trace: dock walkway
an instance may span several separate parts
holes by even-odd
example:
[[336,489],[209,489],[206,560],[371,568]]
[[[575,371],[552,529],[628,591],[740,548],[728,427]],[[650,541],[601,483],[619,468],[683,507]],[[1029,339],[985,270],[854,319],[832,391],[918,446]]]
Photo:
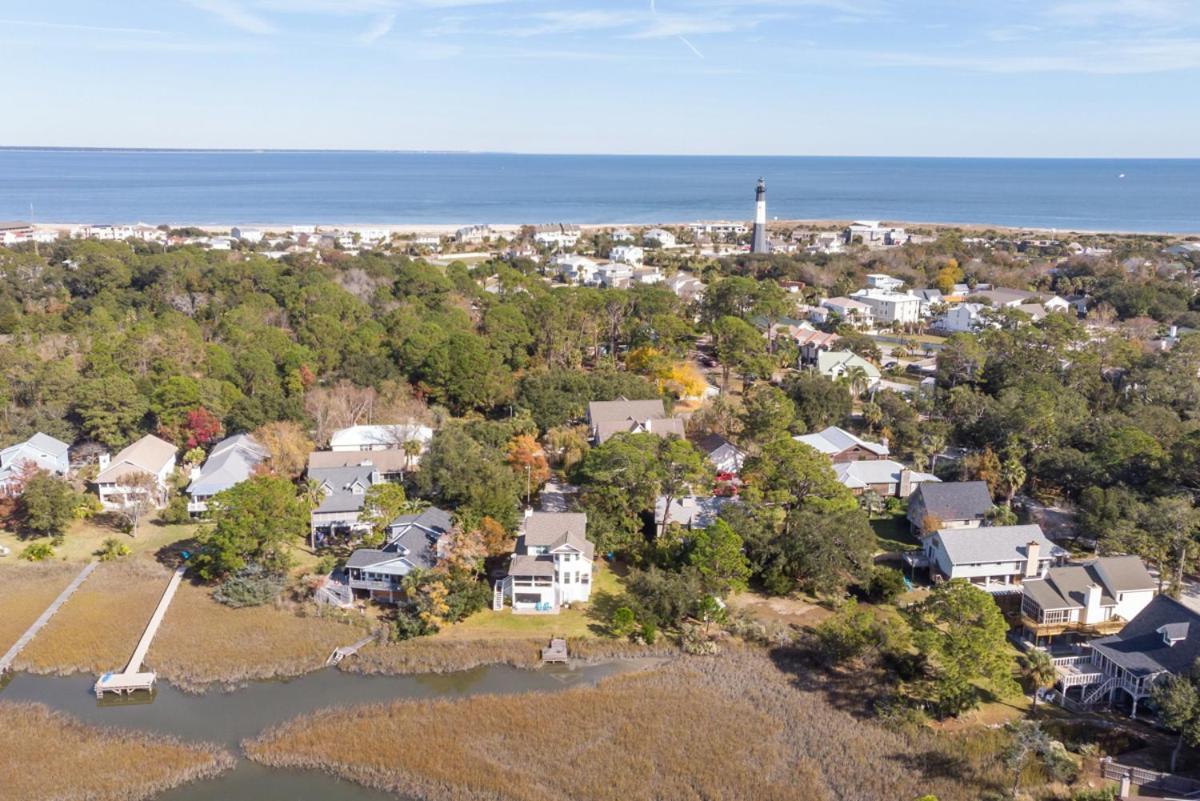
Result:
[[181,582],[186,568],[181,567],[175,570],[128,663],[123,671],[106,673],[99,677],[94,688],[97,698],[102,697],[105,692],[122,694],[144,689],[150,690],[156,680],[155,672],[142,672],[141,667],[149,648]]
[[336,666],[345,658],[356,654],[363,647],[375,640],[377,635],[373,634],[348,646],[336,647],[326,662],[326,666]]
[[0,674],[4,673],[10,669],[13,662],[19,654],[79,587],[98,566],[98,562],[92,561],[87,564],[50,605],[0,659]]

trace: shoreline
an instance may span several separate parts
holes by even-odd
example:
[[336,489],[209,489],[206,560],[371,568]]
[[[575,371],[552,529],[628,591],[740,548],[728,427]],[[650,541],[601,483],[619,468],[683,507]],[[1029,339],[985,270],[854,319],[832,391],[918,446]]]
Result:
[[[148,223],[139,220],[103,223],[107,225],[166,225],[172,228],[195,228],[211,234],[228,234],[232,227],[254,228],[269,233],[290,233],[294,226],[311,227],[318,231],[374,229],[401,236],[428,234],[452,236],[458,229],[474,225],[486,225],[505,237],[519,232],[521,228],[543,223],[479,222],[443,223],[325,222],[320,223],[243,221],[239,222],[195,222],[177,221]],[[1200,227],[1192,231],[1093,229],[1066,227],[1022,226],[982,223],[968,223],[877,218],[859,218],[877,220],[883,225],[907,228],[930,228],[941,231],[958,230],[969,232],[993,231],[1032,234],[1095,236],[1161,237],[1179,238],[1200,237]],[[679,228],[699,223],[730,222],[751,225],[753,220],[704,219],[704,220],[639,222],[577,223],[583,231],[600,231],[609,229],[658,227]],[[771,219],[767,228],[809,227],[817,231],[843,228],[856,221],[849,219],[816,218],[812,219]],[[36,230],[63,233],[98,223],[72,222],[38,222],[31,225]]]

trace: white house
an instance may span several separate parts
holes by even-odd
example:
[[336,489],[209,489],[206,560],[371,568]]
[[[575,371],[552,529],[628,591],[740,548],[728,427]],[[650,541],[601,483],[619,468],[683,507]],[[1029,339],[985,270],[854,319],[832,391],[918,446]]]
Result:
[[671,248],[676,246],[677,242],[676,236],[669,231],[659,228],[655,228],[647,231],[643,234],[643,241],[648,244],[656,245],[662,248]]
[[737,475],[742,469],[747,453],[719,434],[711,434],[702,438],[695,443],[697,448],[705,454],[717,473]]
[[889,292],[894,292],[898,291],[904,286],[904,280],[897,278],[880,273],[874,273],[866,275],[866,283],[868,288],[878,289]]
[[207,243],[210,250],[221,251],[231,251],[233,240],[229,237],[216,236],[218,237],[212,237],[207,240]]
[[684,302],[694,302],[702,299],[706,288],[705,284],[694,276],[689,274],[680,272],[665,281],[666,286]]
[[[166,502],[169,492],[168,479],[176,467],[176,446],[153,435],[146,435],[121,451],[110,459],[107,454],[101,455],[99,472],[96,482],[99,498],[105,509],[120,509],[130,505],[136,496],[147,496],[155,506],[161,508]],[[146,473],[154,479],[149,487],[137,486],[130,482],[131,477]]]
[[911,239],[904,228],[886,226],[878,221],[855,221],[843,231],[843,237],[846,244],[853,244],[860,243],[870,248],[875,248],[902,245]]
[[24,441],[0,450],[0,496],[5,496],[15,491],[24,471],[30,466],[60,476],[66,476],[70,468],[68,444],[46,434],[39,432]]
[[236,239],[254,244],[261,242],[264,237],[264,232],[258,229],[238,227],[233,227],[230,236]]
[[1157,593],[1158,581],[1151,576],[1140,558],[1129,555],[1098,558],[1087,562],[1050,568],[1044,577],[1025,581],[1023,585],[1022,614],[1024,630],[1036,641],[1066,633],[1095,634],[1116,633],[1146,607]]
[[969,302],[955,305],[946,310],[933,324],[935,328],[950,333],[965,333],[977,331],[987,323],[985,315],[990,308],[978,303]]
[[647,285],[653,285],[663,283],[666,277],[655,267],[634,268],[630,279],[633,283]]
[[587,517],[582,513],[552,512],[536,512],[527,508],[507,574],[496,586],[492,607],[499,611],[507,598],[515,613],[532,612],[557,613],[563,605],[588,602],[591,589],[595,545],[586,538]]
[[591,259],[584,256],[565,254],[555,258],[552,264],[560,273],[564,281],[577,284],[590,284],[594,282],[597,268],[597,263]]
[[570,224],[550,224],[536,226],[534,230],[534,240],[539,246],[554,248],[572,248],[577,244],[582,232],[581,226]]
[[1019,525],[969,529],[944,529],[933,532],[923,539],[921,555],[927,561],[933,580],[965,579],[985,589],[998,591],[1013,589],[1024,580],[1043,577],[1050,568],[1061,563],[1070,554],[1047,539],[1038,525]]
[[610,262],[598,267],[595,274],[595,283],[609,288],[625,286],[633,280],[634,270],[632,265],[615,262]]
[[872,288],[853,292],[851,298],[870,307],[874,321],[878,323],[896,325],[911,325],[919,322],[921,309],[921,299],[912,294]]
[[866,376],[868,385],[872,385],[880,379],[881,374],[878,368],[865,359],[850,351],[822,351],[817,354],[817,369],[819,373],[833,380],[843,377],[853,368],[860,368]]
[[874,320],[872,307],[860,300],[846,297],[835,297],[820,301],[820,306],[839,318],[844,322],[859,328],[868,329],[873,327]]
[[186,491],[191,498],[188,507],[189,514],[198,515],[208,512],[208,501],[216,494],[249,479],[260,464],[268,458],[270,452],[249,434],[239,434],[223,440],[214,447],[202,466],[193,477]]
[[619,262],[632,265],[641,265],[644,260],[644,248],[633,245],[617,245],[610,250],[609,259],[614,262]]
[[378,451],[402,448],[405,442],[415,441],[420,444],[422,453],[427,449],[434,433],[432,428],[415,422],[411,421],[405,423],[374,425],[358,425],[336,431],[330,437],[330,450],[337,452],[362,451]]
[[624,228],[613,231],[610,235],[611,240],[615,243],[633,243],[635,240],[634,234],[627,229]]
[[455,234],[456,241],[463,244],[479,244],[491,238],[494,233],[490,226],[486,225],[470,225],[458,229]]

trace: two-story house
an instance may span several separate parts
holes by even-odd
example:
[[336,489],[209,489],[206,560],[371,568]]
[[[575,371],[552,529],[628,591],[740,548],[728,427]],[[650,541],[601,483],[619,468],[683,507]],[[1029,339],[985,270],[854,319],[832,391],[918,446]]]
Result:
[[590,434],[595,444],[602,444],[617,433],[653,433],[663,437],[685,435],[684,420],[666,415],[662,400],[630,400],[622,398],[614,401],[593,401],[588,404],[588,421]]
[[132,505],[135,498],[146,498],[155,506],[160,508],[165,505],[169,494],[168,480],[176,466],[176,446],[153,435],[147,435],[122,450],[115,457],[109,458],[106,453],[100,457],[100,471],[95,480],[100,501],[105,509],[120,509]]
[[188,504],[188,512],[193,515],[202,515],[208,511],[208,502],[213,496],[251,478],[258,466],[269,457],[269,451],[249,434],[239,434],[223,440],[214,447],[203,465],[195,475],[187,488],[187,492],[191,499]]
[[1079,564],[1072,564],[1051,568],[1043,578],[1024,581],[1021,607],[1023,628],[1035,644],[1042,645],[1063,634],[1075,634],[1087,637],[1111,634],[1119,631],[1148,605],[1156,594],[1158,583],[1148,572],[1141,559],[1134,555],[1099,558]]
[[66,476],[70,468],[68,444],[46,434],[39,432],[24,441],[0,450],[0,497],[15,493],[25,471],[31,466],[39,470],[43,470],[59,476]]
[[921,555],[927,562],[932,580],[965,579],[989,591],[1015,590],[1025,580],[1043,577],[1050,568],[1062,563],[1070,554],[1046,538],[1039,525],[1017,525],[970,529],[944,529],[935,531],[923,538]]
[[955,482],[923,483],[911,495],[908,508],[907,517],[917,535],[937,530],[979,528],[995,506],[985,481]]
[[347,583],[355,595],[378,601],[393,603],[401,597],[403,579],[416,569],[426,570],[433,568],[442,554],[444,539],[451,533],[453,522],[450,513],[437,508],[428,508],[417,514],[403,515],[388,525],[384,546],[377,549],[360,548],[355,550],[346,562]]
[[506,576],[496,584],[493,602],[493,609],[501,610],[507,598],[515,613],[557,613],[563,605],[587,602],[591,591],[595,545],[586,538],[587,517],[585,513],[551,512],[537,512],[527,509]]
[[366,492],[373,485],[383,480],[377,468],[370,463],[341,467],[312,469],[307,472],[309,480],[315,483],[322,495],[321,502],[310,515],[311,542],[315,548],[332,535],[349,535],[365,526],[359,522],[364,509]]

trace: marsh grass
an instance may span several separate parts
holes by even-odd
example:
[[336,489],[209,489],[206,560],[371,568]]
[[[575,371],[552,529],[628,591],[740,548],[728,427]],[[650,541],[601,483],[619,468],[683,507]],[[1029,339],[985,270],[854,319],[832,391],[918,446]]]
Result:
[[0,702],[0,797],[25,801],[141,801],[188,782],[210,778],[234,767],[234,756],[216,746],[184,742],[168,737],[87,725],[39,704]]
[[20,568],[6,565],[0,568],[0,653],[4,652],[13,644],[50,604],[78,572],[77,566],[71,566],[54,563],[27,565]]
[[123,560],[101,564],[55,615],[18,658],[14,667],[36,673],[104,672],[121,668],[127,663],[138,640],[166,585],[170,573],[162,567],[146,560]]
[[211,684],[231,685],[253,680],[291,677],[322,668],[334,648],[349,644],[363,637],[366,630],[329,617],[299,615],[294,609],[270,604],[256,607],[230,608],[215,601],[207,587],[185,583],[181,585],[146,660],[162,677],[186,690],[199,691]]
[[943,801],[975,801],[1002,786],[992,772],[992,753],[985,743],[978,754],[947,754],[944,741],[926,729],[892,732],[834,707],[818,689],[808,689],[756,648],[734,646],[715,658],[681,658],[660,669],[606,679],[593,688],[576,688],[552,694],[481,696],[456,700],[412,700],[348,709],[334,709],[295,719],[243,744],[249,757],[266,765],[323,769],[352,781],[430,801],[469,801],[500,798],[528,801],[562,797],[587,801],[647,801],[660,798],[755,799],[759,801],[873,801],[886,798],[908,799],[931,792]]

